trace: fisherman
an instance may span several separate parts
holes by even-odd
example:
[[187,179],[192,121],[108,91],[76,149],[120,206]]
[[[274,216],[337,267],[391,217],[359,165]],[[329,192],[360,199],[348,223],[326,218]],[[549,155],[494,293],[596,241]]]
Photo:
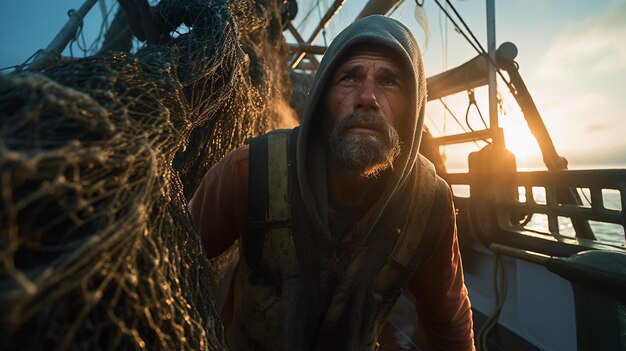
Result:
[[340,33],[328,48],[317,71],[299,127],[292,130],[279,130],[254,138],[213,166],[204,177],[190,204],[205,252],[211,258],[220,255],[239,239],[240,258],[222,314],[228,345],[235,350],[372,350],[391,310],[405,287],[415,298],[416,311],[427,342],[425,349],[450,350],[473,350],[472,316],[464,280],[456,233],[455,214],[449,186],[437,176],[431,163],[418,153],[423,126],[426,91],[423,62],[417,41],[406,27],[397,21],[383,16],[370,16],[355,22]]

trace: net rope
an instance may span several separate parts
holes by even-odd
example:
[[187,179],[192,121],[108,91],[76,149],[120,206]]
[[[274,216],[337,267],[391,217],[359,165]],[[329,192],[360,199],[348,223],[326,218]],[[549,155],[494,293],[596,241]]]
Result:
[[279,11],[280,1],[245,1],[162,0],[152,11],[175,26],[182,23],[193,29],[162,44],[148,45],[136,53],[110,52],[57,64],[41,72],[23,72],[0,78],[0,349],[63,349],[224,350],[223,329],[214,304],[213,286],[220,269],[204,256],[186,204],[209,166],[251,137],[281,124],[282,111],[290,93]]

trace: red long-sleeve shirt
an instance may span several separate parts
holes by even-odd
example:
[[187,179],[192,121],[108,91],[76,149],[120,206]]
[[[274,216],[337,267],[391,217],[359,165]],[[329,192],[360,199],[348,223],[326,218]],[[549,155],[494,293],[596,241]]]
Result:
[[[416,309],[423,329],[427,337],[428,345],[425,349],[442,350],[473,350],[472,314],[464,282],[462,264],[458,246],[454,208],[450,206],[448,219],[444,222],[443,229],[431,254],[414,273],[407,287],[416,298]],[[201,238],[204,251],[211,258],[218,256],[230,247],[240,235],[247,235],[248,203],[249,147],[243,146],[231,153],[207,172],[190,203],[190,207]],[[452,203],[450,190],[448,191],[449,203]]]

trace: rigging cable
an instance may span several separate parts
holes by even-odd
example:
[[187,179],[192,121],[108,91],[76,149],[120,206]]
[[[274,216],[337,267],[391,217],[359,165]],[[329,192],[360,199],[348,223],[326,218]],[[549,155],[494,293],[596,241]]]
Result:
[[110,15],[112,14],[113,10],[117,8],[118,2],[113,2],[109,8],[105,13],[103,11],[103,19],[98,34],[90,46],[89,51],[95,54],[96,53],[103,36],[108,31],[110,27],[109,22]]
[[[445,23],[442,27],[442,19],[443,17],[441,12],[439,12],[439,26],[441,42],[442,52],[442,68],[445,72],[448,68],[448,20],[446,16]],[[444,131],[443,136],[446,132],[447,122],[446,124],[448,110],[456,120],[456,118],[445,103],[443,98],[438,99],[444,104],[445,109],[443,115],[443,127]],[[445,156],[446,152],[446,148],[444,144],[443,149],[443,155]],[[463,131],[466,132],[463,126],[460,124]],[[475,142],[476,146],[479,147],[477,143]]]
[[[446,2],[452,9],[455,14],[459,19],[472,38],[480,49],[479,53],[485,54],[488,59],[496,70],[496,72],[500,75],[501,79],[505,82],[508,88],[513,92],[514,89],[510,83],[503,75],[497,65],[494,61],[488,54],[474,34],[473,32],[466,23],[463,18],[458,12],[455,7],[451,4],[450,0],[446,0]],[[435,0],[437,2],[439,1]]]
[[456,116],[451,110],[445,102],[440,98],[439,100],[443,105],[446,110],[450,113],[453,118],[461,128],[464,132],[468,132],[465,128],[464,126]]
[[440,35],[441,40],[442,52],[442,67],[445,72],[448,68],[448,22],[447,24],[448,18],[445,18],[446,23],[442,25],[442,19],[443,17],[441,12],[439,12],[439,29],[441,36]]
[[478,350],[484,351],[488,351],[488,343],[489,335],[497,323],[498,318],[501,312],[505,302],[507,294],[508,280],[506,266],[504,260],[501,254],[495,253],[494,257],[493,278],[493,286],[496,297],[496,306],[491,316],[487,320],[476,334],[476,346]]
[[[80,41],[81,42],[77,41],[77,46],[83,53],[83,57],[87,57],[88,53],[88,50],[84,34],[84,27],[85,26],[81,25],[78,36],[80,37]],[[82,45],[81,47],[81,43],[82,41]]]
[[482,54],[486,52],[482,46],[479,41],[468,26],[464,20],[460,15],[456,9],[451,3],[450,0],[446,0],[446,2],[452,9],[455,14],[459,19],[463,25],[464,27],[469,33],[482,52]]
[[[465,129],[465,127],[451,110],[445,102],[445,101],[440,98],[439,101],[443,104],[444,108],[448,111],[459,126],[463,131],[465,133],[469,132]],[[480,149],[480,145],[474,139],[473,143]],[[445,128],[444,131],[443,135],[445,135]],[[482,140],[488,143],[490,143],[484,140]]]
[[[72,9],[70,9],[67,13],[68,17],[73,18],[71,17],[76,16],[79,18],[80,22],[73,37],[69,43],[68,48],[69,46],[70,56],[74,58],[73,49],[73,44],[76,43],[78,48],[84,53],[84,56],[86,56],[86,52],[81,48],[79,40],[80,35],[83,31],[84,19],[76,10]],[[84,38],[83,36],[83,40],[84,42]]]
[[[479,54],[484,53],[484,49],[481,52],[482,46],[481,49],[477,48],[475,44],[471,41],[465,33],[459,26],[456,22],[448,12],[448,11],[444,9],[440,2],[438,0],[434,0],[437,5],[438,5],[440,9],[450,20],[456,28],[458,31]],[[448,3],[451,7],[452,5]]]
[[[434,123],[434,119],[432,117],[428,112],[429,111],[425,111],[425,115],[427,120],[431,123],[428,125],[433,127],[431,128],[438,132],[439,135],[444,135],[444,134],[438,126]],[[429,128],[430,130],[430,127]]]
[[467,108],[465,117],[466,123],[470,130],[474,131],[474,130],[469,123],[469,111],[472,105],[476,107],[476,109],[485,128],[489,128],[488,127],[477,104],[476,100],[474,96],[474,92],[471,88],[468,92],[469,103]]
[[29,57],[22,63],[17,65],[8,66],[3,68],[0,68],[0,72],[11,69],[12,67],[14,70],[14,72],[19,72],[21,71],[37,58],[44,50],[43,49],[39,49]]
[[[326,34],[326,26],[324,26],[324,28],[322,30],[322,35],[325,47],[328,47],[327,43]],[[317,6],[319,19],[320,23],[321,23],[323,19],[323,15],[321,11],[321,7],[319,6]],[[328,10],[327,8],[326,11]],[[312,44],[314,43],[309,43]]]
[[[479,350],[488,350],[488,336],[496,324],[506,297],[507,291],[507,278],[506,269],[502,257],[496,253],[494,260],[494,285],[496,297],[496,307],[493,313],[476,335],[477,346]],[[493,66],[495,70],[505,83],[513,95],[515,95],[515,90],[511,83],[505,79],[503,74],[493,60],[484,49],[453,5],[447,0],[445,1],[451,8],[475,41],[480,50],[476,46],[467,36],[445,9],[441,5],[438,0],[434,0],[440,8],[452,22],[463,36],[478,53],[485,56]],[[474,99],[472,89],[468,93],[470,96],[470,102],[466,114],[466,121],[468,121],[468,113]],[[476,106],[483,122],[487,126],[477,105]],[[471,127],[468,122],[468,127]]]
[[[469,112],[472,105],[474,105],[486,129],[488,129],[488,127],[486,123],[478,106],[474,97],[474,93],[472,89],[468,90],[469,103],[466,111],[465,118],[466,123],[472,132],[476,132],[475,131],[471,126],[469,122]],[[481,140],[490,145],[492,143],[491,142],[483,138],[481,138]]]
[[[510,91],[515,95],[516,90],[510,82],[506,79],[496,63],[488,54],[474,35],[453,5],[451,4],[449,0],[446,0],[446,2],[452,9],[456,15],[461,21],[466,29],[474,39],[477,43],[472,42],[469,38],[457,23],[448,12],[448,11],[444,9],[439,0],[434,0],[442,12],[444,12],[454,25],[458,31],[474,49],[478,53],[485,56],[493,66],[496,70],[496,72],[501,78],[505,83]],[[477,48],[476,43],[478,46]]]

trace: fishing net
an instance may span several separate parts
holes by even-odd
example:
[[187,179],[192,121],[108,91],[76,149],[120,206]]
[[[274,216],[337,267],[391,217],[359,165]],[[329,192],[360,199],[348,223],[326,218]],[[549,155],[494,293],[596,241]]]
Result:
[[162,0],[151,12],[173,29],[182,23],[193,29],[188,33],[145,47],[134,55],[126,53],[105,53],[82,59],[62,62],[40,73],[22,73],[0,78],[0,349],[225,349],[222,330],[213,301],[212,284],[219,270],[204,257],[186,204],[208,167],[252,136],[279,125],[290,94],[278,1],[248,1]]

